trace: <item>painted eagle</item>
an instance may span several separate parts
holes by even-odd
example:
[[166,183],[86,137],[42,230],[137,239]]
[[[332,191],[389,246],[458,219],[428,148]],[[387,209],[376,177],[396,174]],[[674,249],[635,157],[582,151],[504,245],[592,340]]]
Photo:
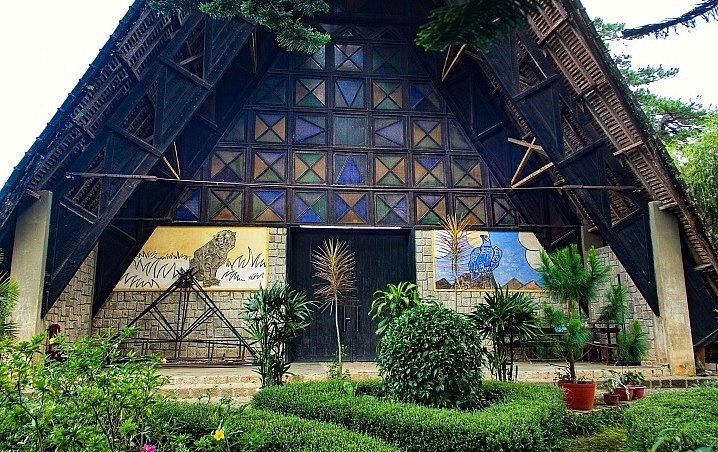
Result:
[[479,276],[493,271],[498,267],[502,254],[501,249],[497,246],[492,246],[488,235],[481,235],[482,241],[481,246],[473,249],[470,255],[468,267],[471,278],[475,278]]

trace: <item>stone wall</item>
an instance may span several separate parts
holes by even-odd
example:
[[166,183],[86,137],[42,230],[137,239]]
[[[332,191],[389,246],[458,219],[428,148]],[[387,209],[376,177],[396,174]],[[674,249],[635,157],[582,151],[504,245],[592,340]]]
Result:
[[[186,342],[181,349],[175,350],[175,344],[160,342],[149,344],[145,341],[143,352],[153,351],[167,358],[178,356],[194,359],[233,359],[242,358],[242,349],[234,344],[234,336],[218,317],[212,316],[211,320],[204,321],[187,339],[200,339],[206,342]],[[115,291],[92,320],[92,332],[96,333],[105,328],[119,329],[125,326],[138,315],[163,292]],[[162,302],[160,310],[171,325],[176,325],[179,312],[186,311],[188,320],[184,323],[188,326],[205,311],[207,305],[192,292],[184,298],[178,291]],[[267,266],[268,282],[285,281],[286,275],[286,252],[287,230],[283,228],[270,228]],[[252,291],[208,291],[209,296],[232,326],[243,335],[241,318],[243,306]],[[136,337],[143,339],[157,339],[166,335],[157,320],[147,313],[141,320],[134,325],[137,329]],[[220,345],[224,342],[232,342],[232,345]],[[179,310],[180,305],[186,306],[186,310]]]
[[90,324],[91,320],[92,304],[94,293],[94,279],[97,249],[95,248],[90,253],[75,274],[58,299],[47,313],[43,320],[45,328],[52,324],[59,324],[61,328],[61,334],[70,340],[90,334],[91,330]]
[[[656,345],[656,316],[651,309],[622,265],[609,247],[596,248],[598,258],[601,263],[610,265],[612,278],[610,282],[602,289],[602,293],[606,291],[611,283],[617,283],[619,278],[621,284],[625,287],[628,294],[628,305],[629,311],[626,320],[626,324],[629,325],[635,320],[641,321],[643,331],[647,333],[647,338],[649,349],[646,357],[644,358],[643,363],[649,365],[658,365],[666,361],[666,356],[658,356]],[[591,318],[597,318],[601,309],[606,303],[605,298],[600,298],[597,302],[591,305]]]
[[[460,291],[456,294],[452,291],[443,290],[439,291],[435,290],[435,279],[433,259],[433,231],[423,230],[415,232],[416,242],[417,284],[421,293],[425,296],[431,296],[443,302],[446,306],[464,313],[472,312],[474,306],[481,303],[486,292],[480,291]],[[616,281],[619,274],[621,283],[625,285],[629,298],[628,302],[629,312],[627,319],[627,324],[632,323],[634,319],[640,321],[647,336],[649,351],[643,362],[648,365],[658,365],[665,361],[665,357],[657,356],[655,344],[656,338],[656,332],[655,325],[656,317],[619,261],[608,246],[597,249],[597,254],[601,263],[611,265],[612,282]],[[600,297],[598,301],[590,305],[590,319],[596,319],[601,309],[606,303],[605,297]],[[539,307],[545,302],[552,303],[546,294],[542,292],[530,292]],[[607,283],[600,293],[605,293],[611,283]]]

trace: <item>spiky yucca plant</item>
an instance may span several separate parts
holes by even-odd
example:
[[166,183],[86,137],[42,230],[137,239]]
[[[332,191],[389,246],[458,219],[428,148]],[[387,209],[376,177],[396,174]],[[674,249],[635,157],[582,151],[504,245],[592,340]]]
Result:
[[458,292],[460,288],[459,273],[459,260],[461,255],[465,250],[467,242],[461,239],[466,233],[469,223],[467,217],[459,220],[455,214],[446,217],[441,220],[442,229],[442,233],[439,237],[437,250],[440,255],[449,255],[451,258],[451,268],[454,279],[454,292],[455,304],[458,304]]
[[356,291],[355,274],[355,261],[353,253],[346,242],[333,239],[329,239],[317,250],[313,251],[311,260],[315,271],[315,276],[323,281],[314,293],[334,311],[334,315],[337,343],[338,373],[342,375],[342,347],[338,316],[338,308],[341,303],[349,301]]

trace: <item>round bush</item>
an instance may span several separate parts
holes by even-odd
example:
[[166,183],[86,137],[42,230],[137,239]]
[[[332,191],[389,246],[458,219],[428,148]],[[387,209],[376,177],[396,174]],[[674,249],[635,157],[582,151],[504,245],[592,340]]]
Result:
[[400,401],[435,407],[453,407],[470,409],[478,406],[482,378],[481,365],[483,358],[483,351],[479,334],[472,322],[463,315],[441,306],[425,305],[410,309],[390,324],[380,341],[377,362],[388,395]]

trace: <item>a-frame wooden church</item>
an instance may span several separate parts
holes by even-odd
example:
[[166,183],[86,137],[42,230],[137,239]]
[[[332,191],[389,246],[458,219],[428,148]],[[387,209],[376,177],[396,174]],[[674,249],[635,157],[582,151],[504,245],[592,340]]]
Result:
[[[290,53],[279,48],[271,33],[243,20],[215,21],[201,15],[162,16],[137,1],[0,192],[0,246],[9,257],[4,263],[22,286],[22,299],[15,314],[26,336],[55,322],[70,336],[127,324],[156,298],[162,283],[128,275],[128,266],[163,250],[199,264],[203,285],[228,321],[237,325],[247,286],[220,283],[227,274],[241,281],[236,265],[254,261],[259,272],[248,278],[264,283],[285,279],[295,287],[311,291],[310,250],[328,236],[346,239],[357,254],[358,301],[343,316],[349,359],[373,359],[373,330],[366,312],[373,291],[403,280],[416,281],[423,290],[464,311],[482,298],[479,289],[455,294],[436,244],[442,218],[452,215],[468,220],[476,234],[467,240],[466,279],[480,289],[482,275],[500,286],[542,292],[524,273],[528,252],[578,243],[585,249],[594,245],[631,294],[631,318],[641,321],[649,335],[651,361],[670,364],[675,373],[694,373],[694,354],[717,337],[718,254],[715,239],[688,198],[671,162],[652,132],[577,0],[545,0],[527,28],[501,40],[485,55],[464,47],[443,54],[420,51],[413,40],[435,1],[331,0],[331,13],[315,18],[316,25],[330,33],[333,40],[313,55]],[[299,359],[327,359],[326,327],[317,319],[292,352]],[[225,336],[221,326],[194,330],[208,340]]]

